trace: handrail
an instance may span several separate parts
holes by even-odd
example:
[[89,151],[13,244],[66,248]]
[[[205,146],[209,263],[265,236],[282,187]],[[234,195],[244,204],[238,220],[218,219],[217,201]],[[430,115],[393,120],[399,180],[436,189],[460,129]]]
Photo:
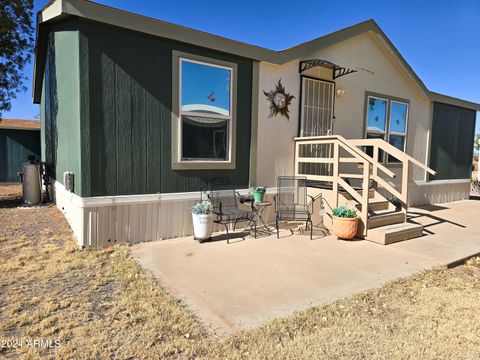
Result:
[[348,141],[357,146],[373,146],[375,145],[380,148],[387,153],[391,155],[400,160],[403,158],[406,160],[411,162],[422,169],[433,175],[437,175],[437,172],[430,168],[425,165],[416,159],[395,147],[382,139],[353,139]]
[[[373,159],[355,146],[350,145],[342,136],[324,136],[319,137],[309,137],[295,138],[295,174],[299,175],[299,169],[298,164],[302,162],[315,163],[329,163],[333,165],[333,174],[328,176],[323,175],[309,175],[313,179],[324,179],[332,182],[332,189],[335,195],[334,206],[338,206],[338,187],[340,186],[356,200],[362,205],[361,210],[359,215],[364,225],[361,229],[363,236],[366,236],[368,219],[368,203],[369,191],[365,191],[368,187],[370,179],[370,169],[375,166]],[[346,181],[342,177],[342,175],[346,177],[357,176],[357,174],[339,174],[339,166],[346,158],[340,158],[340,148],[349,153],[357,163],[363,164],[363,174],[359,176],[362,179],[362,188],[364,191],[360,194]],[[301,145],[317,145],[322,144],[333,145],[333,158],[312,158],[311,161],[304,161],[308,158],[300,157],[299,149]],[[391,172],[393,178],[395,174]],[[387,174],[390,171],[386,169]]]
[[381,170],[392,178],[396,177],[395,173],[387,168],[382,164],[379,163],[371,157],[360,150],[355,146],[348,143],[352,140],[346,140],[343,136],[337,135],[328,135],[326,136],[319,136],[299,137],[295,137],[294,140],[296,142],[306,142],[322,140],[336,140],[340,141],[344,145],[351,150],[360,157],[367,162],[372,165],[376,165]]
[[[295,175],[299,174],[299,163],[320,163],[333,165],[333,175],[309,175],[312,180],[331,181],[333,192],[335,196],[334,206],[338,205],[339,185],[361,204],[360,216],[364,224],[363,235],[367,234],[369,213],[368,210],[368,191],[364,191],[361,195],[342,178],[357,178],[362,179],[362,189],[368,189],[370,178],[401,202],[403,211],[406,218],[408,205],[409,175],[409,162],[435,176],[436,172],[424,164],[385,141],[381,139],[346,139],[339,135],[329,135],[325,136],[295,137]],[[378,170],[393,178],[397,175],[378,160],[379,150],[398,159],[402,166],[402,172],[401,188],[398,188],[381,177]],[[322,144],[331,145],[334,151],[333,157],[321,158],[300,157],[300,145],[320,145]],[[363,164],[363,174],[339,173],[339,164],[344,163],[351,163],[356,162]],[[363,146],[373,146],[373,157],[366,154],[364,150],[359,148]],[[340,157],[340,148],[350,154],[353,158]]]

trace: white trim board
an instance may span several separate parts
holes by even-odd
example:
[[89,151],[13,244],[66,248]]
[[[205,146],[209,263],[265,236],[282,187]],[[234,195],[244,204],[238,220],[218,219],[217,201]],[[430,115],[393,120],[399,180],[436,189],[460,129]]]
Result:
[[[201,201],[201,191],[192,192],[172,193],[142,194],[136,195],[121,195],[113,196],[91,197],[81,197],[73,193],[67,191],[64,186],[64,185],[55,180],[55,187],[63,192],[64,197],[69,199],[73,205],[81,208],[100,207],[105,206],[126,205],[167,202],[168,201],[172,202],[182,200]],[[242,195],[247,195],[250,190],[248,189],[239,189],[238,192]],[[276,193],[276,188],[268,188],[266,193]]]
[[421,186],[430,186],[446,184],[458,184],[469,183],[472,181],[469,179],[451,179],[447,180],[443,180],[421,181],[414,181],[416,185]]

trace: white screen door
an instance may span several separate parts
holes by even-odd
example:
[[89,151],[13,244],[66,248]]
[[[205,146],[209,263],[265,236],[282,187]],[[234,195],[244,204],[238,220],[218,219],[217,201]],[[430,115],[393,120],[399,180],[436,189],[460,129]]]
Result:
[[[334,97],[334,83],[324,81],[305,77],[302,77],[302,96],[301,113],[300,136],[302,137],[327,135],[331,133],[333,125]],[[307,145],[303,147],[302,156],[309,157],[318,157],[320,158],[331,157],[332,149],[330,145],[322,144],[324,145]],[[302,173],[314,175],[331,175],[332,167],[328,164],[322,164],[302,163],[300,165]]]
[[302,77],[302,98],[301,119],[300,136],[317,136],[326,135],[332,130],[333,120],[334,98],[334,83],[324,81],[310,78]]

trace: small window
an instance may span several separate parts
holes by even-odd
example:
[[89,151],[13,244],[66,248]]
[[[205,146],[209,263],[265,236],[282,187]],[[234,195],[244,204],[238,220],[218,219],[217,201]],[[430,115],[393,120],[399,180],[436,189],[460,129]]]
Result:
[[232,98],[232,68],[180,58],[180,146],[180,161],[230,161],[231,146]]
[[387,100],[371,97],[368,98],[367,123],[367,133],[373,133],[378,134],[385,135],[386,131],[387,109]]
[[[390,104],[389,134],[389,143],[397,148],[402,151],[405,151],[405,146],[406,130],[408,110],[408,104],[395,101],[391,101]],[[392,163],[400,162],[394,156],[389,155],[388,161]]]
[[406,125],[408,108],[407,104],[394,101],[391,101],[390,116],[390,133],[400,134],[405,135],[406,133]]
[[[367,121],[367,131],[366,136],[367,138],[387,140],[386,139],[387,111],[388,101],[384,99],[368,96]],[[373,156],[373,147],[367,147],[366,152],[369,156]],[[380,149],[378,157],[378,161],[383,161],[383,153]]]
[[[409,103],[388,99],[388,97],[382,98],[374,96],[367,96],[366,124],[366,138],[376,138],[385,140],[400,150],[405,151],[406,136],[407,130],[408,109]],[[388,155],[388,163],[397,163],[398,161],[395,157]],[[371,157],[373,154],[373,149],[368,147],[366,151]],[[378,160],[383,162],[383,152],[380,150]]]

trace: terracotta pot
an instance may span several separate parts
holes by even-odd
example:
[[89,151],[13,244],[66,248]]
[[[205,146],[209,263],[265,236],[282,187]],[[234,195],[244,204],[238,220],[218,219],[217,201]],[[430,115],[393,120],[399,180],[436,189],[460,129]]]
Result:
[[333,216],[332,231],[338,238],[343,239],[353,239],[357,233],[358,223],[359,217],[351,218],[344,218]]

